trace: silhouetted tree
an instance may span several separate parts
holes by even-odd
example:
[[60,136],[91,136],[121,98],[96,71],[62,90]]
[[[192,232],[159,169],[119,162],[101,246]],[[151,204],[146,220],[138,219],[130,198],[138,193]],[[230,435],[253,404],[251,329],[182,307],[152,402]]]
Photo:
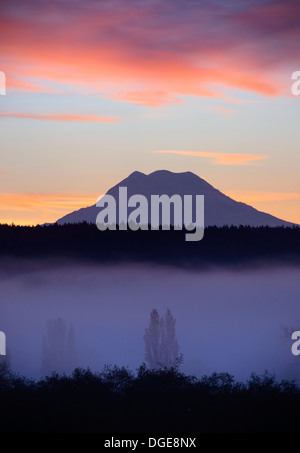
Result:
[[161,331],[162,329],[161,336],[161,360],[165,367],[172,367],[176,365],[176,363],[179,359],[179,347],[178,342],[176,336],[176,331],[175,327],[176,321],[172,315],[170,310],[167,309],[165,317],[161,319]]
[[144,339],[145,343],[145,358],[148,363],[150,368],[153,369],[158,368],[160,364],[160,355],[161,335],[162,331],[161,326],[161,321],[157,309],[153,309],[150,315],[150,320],[149,327],[145,331]]
[[167,368],[176,367],[180,361],[179,352],[179,346],[176,337],[176,331],[175,327],[176,321],[173,317],[170,310],[168,308],[164,317],[160,317],[157,309],[153,309],[150,315],[150,321],[149,326],[145,331],[144,339],[145,345],[145,359],[150,369]]
[[59,373],[69,373],[73,371],[75,367],[76,353],[74,343],[74,331],[71,325],[68,329],[66,322],[61,318],[47,321],[47,329],[46,334],[43,335],[42,352],[42,376],[48,375],[55,371]]

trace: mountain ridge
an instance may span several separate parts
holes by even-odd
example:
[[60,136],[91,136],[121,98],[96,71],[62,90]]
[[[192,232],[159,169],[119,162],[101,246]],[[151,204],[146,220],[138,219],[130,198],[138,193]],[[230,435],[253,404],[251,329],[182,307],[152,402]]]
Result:
[[[296,224],[288,222],[264,212],[260,211],[245,203],[233,199],[224,194],[210,184],[204,179],[190,171],[176,173],[166,170],[157,170],[147,175],[147,174],[135,170],[127,177],[109,189],[105,194],[114,196],[117,202],[118,208],[118,193],[119,187],[127,187],[128,197],[137,194],[144,195],[149,202],[151,195],[161,195],[165,194],[171,196],[175,194],[184,195],[204,195],[205,201],[205,226],[221,226],[230,225],[237,226],[241,225],[256,226],[292,226]],[[76,223],[81,223],[85,221],[89,223],[95,223],[97,215],[101,209],[94,205],[72,212],[57,220],[57,224]]]

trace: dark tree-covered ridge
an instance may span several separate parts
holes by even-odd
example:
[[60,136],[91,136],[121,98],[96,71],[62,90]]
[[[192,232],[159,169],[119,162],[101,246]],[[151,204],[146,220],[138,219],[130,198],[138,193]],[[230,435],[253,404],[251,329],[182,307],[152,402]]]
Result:
[[85,223],[77,224],[28,227],[0,225],[0,258],[9,257],[40,258],[62,257],[84,259],[100,262],[111,262],[140,261],[183,266],[195,266],[241,264],[250,264],[258,261],[275,264],[287,263],[296,265],[300,265],[300,227],[261,227],[257,228],[249,227],[209,227],[205,229],[204,238],[198,242],[185,242],[185,231],[161,231],[130,231],[99,231],[95,225]]
[[0,368],[0,398],[1,402],[0,421],[0,432],[45,432],[134,433],[206,433],[287,432],[294,433],[299,432],[298,416],[300,400],[300,392],[294,382],[284,381],[278,382],[273,375],[266,373],[261,376],[253,374],[246,383],[237,382],[229,373],[215,373],[197,378],[180,373],[177,368],[154,370],[149,370],[142,365],[135,374],[126,368],[106,367],[101,373],[94,373],[89,370],[76,369],[71,376],[54,374],[37,382],[7,373],[1,374]]

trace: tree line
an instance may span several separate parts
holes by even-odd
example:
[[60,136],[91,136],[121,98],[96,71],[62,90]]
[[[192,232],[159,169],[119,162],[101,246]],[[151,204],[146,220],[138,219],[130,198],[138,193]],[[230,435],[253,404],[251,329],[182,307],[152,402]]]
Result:
[[215,373],[198,378],[180,372],[179,367],[182,359],[176,334],[176,320],[169,309],[161,316],[157,309],[153,309],[143,337],[145,348],[145,362],[134,372],[125,367],[105,366],[102,371],[93,372],[89,369],[75,368],[76,356],[74,328],[61,318],[49,320],[44,331],[42,346],[42,373],[44,377],[37,381],[25,378],[12,372],[8,357],[0,356],[0,432],[58,432],[141,433],[154,432],[185,433],[234,432],[298,432],[298,409],[300,401],[300,389],[294,381],[283,380],[278,382],[274,376],[266,372],[262,375],[252,374],[245,383],[237,381],[229,373]]
[[29,380],[13,374],[7,369],[0,369],[0,432],[7,433],[33,432],[92,433],[218,433],[226,432],[239,433],[285,433],[299,433],[298,415],[300,400],[300,390],[294,382],[284,381],[277,382],[275,376],[265,373],[260,376],[253,373],[246,383],[237,382],[229,373],[216,373],[198,378],[181,373],[177,368],[149,369],[142,365],[136,372],[120,367],[106,367],[100,372],[94,373],[89,370],[77,369],[69,376],[55,373],[38,381]]
[[300,265],[300,227],[263,227],[255,228],[242,226],[238,227],[209,227],[205,229],[204,238],[198,242],[188,242],[184,240],[185,230],[131,231],[99,231],[95,225],[85,223],[77,224],[28,227],[0,225],[0,257],[48,258],[52,257],[93,260],[101,263],[106,262],[140,261],[170,264],[181,266],[197,266],[239,264],[247,264],[260,261],[264,263],[288,263]]

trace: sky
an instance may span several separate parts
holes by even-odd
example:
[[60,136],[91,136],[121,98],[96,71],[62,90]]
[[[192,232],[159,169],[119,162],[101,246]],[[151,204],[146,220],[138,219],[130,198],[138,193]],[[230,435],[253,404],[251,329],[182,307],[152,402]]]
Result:
[[136,170],[146,173],[161,169],[177,172],[192,171],[229,196],[289,221],[300,223],[299,127],[300,97],[292,94],[292,74],[300,69],[300,2],[296,0],[281,1],[159,0],[12,0],[0,3],[0,69],[6,77],[6,96],[0,95],[0,222],[29,225],[54,221],[71,211],[94,204],[101,194]]

